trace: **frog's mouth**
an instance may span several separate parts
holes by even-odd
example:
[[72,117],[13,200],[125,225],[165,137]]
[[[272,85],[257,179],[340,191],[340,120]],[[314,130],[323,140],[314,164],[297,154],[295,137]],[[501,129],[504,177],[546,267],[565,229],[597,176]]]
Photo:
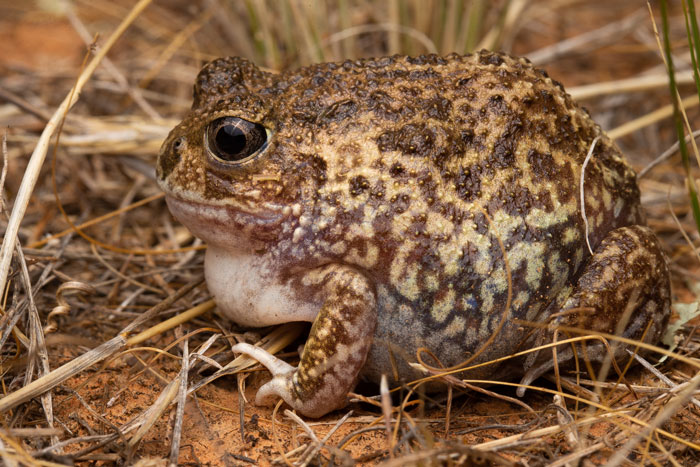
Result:
[[245,248],[247,244],[278,240],[282,223],[286,217],[284,207],[269,203],[265,203],[254,211],[242,206],[230,204],[212,204],[189,200],[168,193],[166,200],[170,212],[196,236],[209,243],[226,249],[235,248]]

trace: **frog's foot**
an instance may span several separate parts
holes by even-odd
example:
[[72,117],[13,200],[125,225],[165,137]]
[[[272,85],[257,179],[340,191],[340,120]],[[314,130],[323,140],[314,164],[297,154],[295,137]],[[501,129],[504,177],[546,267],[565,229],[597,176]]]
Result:
[[367,279],[357,271],[343,266],[332,265],[313,271],[303,281],[321,288],[325,299],[319,313],[314,321],[298,367],[294,367],[271,355],[261,348],[242,343],[234,345],[233,351],[247,354],[265,366],[273,375],[272,380],[262,386],[256,396],[256,405],[270,405],[279,397],[296,410],[306,416],[315,418],[346,405],[348,392],[353,389],[370,349],[376,324],[376,301],[373,289]]
[[[667,265],[661,248],[655,236],[649,228],[642,226],[629,226],[616,229],[608,233],[589,260],[572,293],[561,308],[562,314],[551,324],[612,334],[649,343],[656,343],[666,328],[670,314],[671,291]],[[593,362],[603,362],[608,356],[608,349],[599,342],[590,341],[578,350],[579,359],[585,351],[585,358]],[[540,358],[538,363],[527,371],[521,382],[528,385],[538,377],[552,369],[554,365],[550,352],[546,362]],[[575,357],[571,345],[558,347],[557,359],[560,364],[571,360]],[[623,346],[611,343],[617,359],[625,354]],[[524,393],[524,388],[519,388],[518,394]],[[545,357],[546,351],[540,356]]]

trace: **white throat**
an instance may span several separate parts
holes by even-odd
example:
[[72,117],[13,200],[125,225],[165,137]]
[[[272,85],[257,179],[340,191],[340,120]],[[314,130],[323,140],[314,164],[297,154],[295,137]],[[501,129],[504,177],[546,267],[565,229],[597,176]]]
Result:
[[208,287],[214,297],[220,314],[243,326],[258,327],[297,321],[313,321],[319,310],[319,304],[303,301],[288,284],[280,281],[278,271],[271,259],[264,256],[224,249],[209,245],[205,257],[205,276]]

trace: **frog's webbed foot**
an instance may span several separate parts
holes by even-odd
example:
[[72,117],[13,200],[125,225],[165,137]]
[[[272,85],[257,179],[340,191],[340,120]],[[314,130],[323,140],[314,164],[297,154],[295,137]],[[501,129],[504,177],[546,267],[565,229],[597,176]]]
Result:
[[[655,236],[649,228],[644,226],[629,226],[616,229],[608,233],[589,260],[572,293],[561,308],[562,312],[552,324],[552,329],[558,325],[618,335],[648,343],[656,343],[664,331],[669,320],[671,295],[668,268],[661,248]],[[520,383],[528,384],[554,368],[551,351],[542,351],[537,363],[527,371]],[[586,345],[577,347],[577,355],[595,363],[604,361],[609,352],[601,342],[589,340]],[[570,345],[558,346],[557,360],[559,364],[571,362],[575,355]],[[624,346],[614,344],[616,359],[624,355]],[[525,388],[518,388],[518,394],[523,395]]]
[[267,383],[260,388],[256,396],[256,405],[269,405],[275,401],[269,396],[273,395],[277,392],[292,392],[288,386],[292,379],[291,375],[295,372],[296,368],[282,360],[269,353],[265,350],[247,343],[238,343],[232,347],[233,352],[246,354],[257,361],[268,369],[273,376],[272,380]]
[[323,289],[325,300],[313,324],[298,367],[294,367],[271,355],[261,348],[242,343],[234,345],[233,351],[247,354],[265,366],[273,375],[272,380],[262,386],[256,396],[256,405],[270,405],[279,397],[296,410],[304,415],[315,418],[346,405],[348,392],[353,389],[370,349],[376,324],[376,301],[374,291],[367,279],[357,271],[343,266],[331,265],[319,271],[313,271],[313,277],[308,279]]

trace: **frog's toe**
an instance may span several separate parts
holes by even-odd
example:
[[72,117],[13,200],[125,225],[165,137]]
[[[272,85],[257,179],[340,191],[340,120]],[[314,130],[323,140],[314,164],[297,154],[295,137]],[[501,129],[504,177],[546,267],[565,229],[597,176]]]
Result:
[[273,405],[280,397],[294,407],[293,387],[294,375],[297,369],[280,359],[272,355],[263,349],[246,343],[239,343],[232,347],[233,352],[246,354],[255,359],[269,370],[273,377],[272,380],[262,386],[258,391],[256,397],[255,404],[265,406]]
[[265,350],[247,343],[238,343],[232,347],[232,352],[246,354],[253,358],[267,368],[273,376],[283,376],[294,372],[295,368],[282,360],[272,355]]
[[[237,353],[244,353],[257,360],[271,372],[273,378],[259,389],[256,395],[255,404],[261,406],[274,405],[279,398],[283,399],[289,406],[308,417],[316,418],[326,414],[330,411],[344,406],[346,402],[345,391],[343,386],[338,390],[339,382],[329,374],[321,378],[324,384],[316,384],[313,391],[304,391],[304,383],[308,383],[309,376],[300,376],[298,368],[292,366],[272,355],[263,349],[246,343],[240,343],[233,346],[232,350]],[[299,381],[300,377],[303,381]]]

